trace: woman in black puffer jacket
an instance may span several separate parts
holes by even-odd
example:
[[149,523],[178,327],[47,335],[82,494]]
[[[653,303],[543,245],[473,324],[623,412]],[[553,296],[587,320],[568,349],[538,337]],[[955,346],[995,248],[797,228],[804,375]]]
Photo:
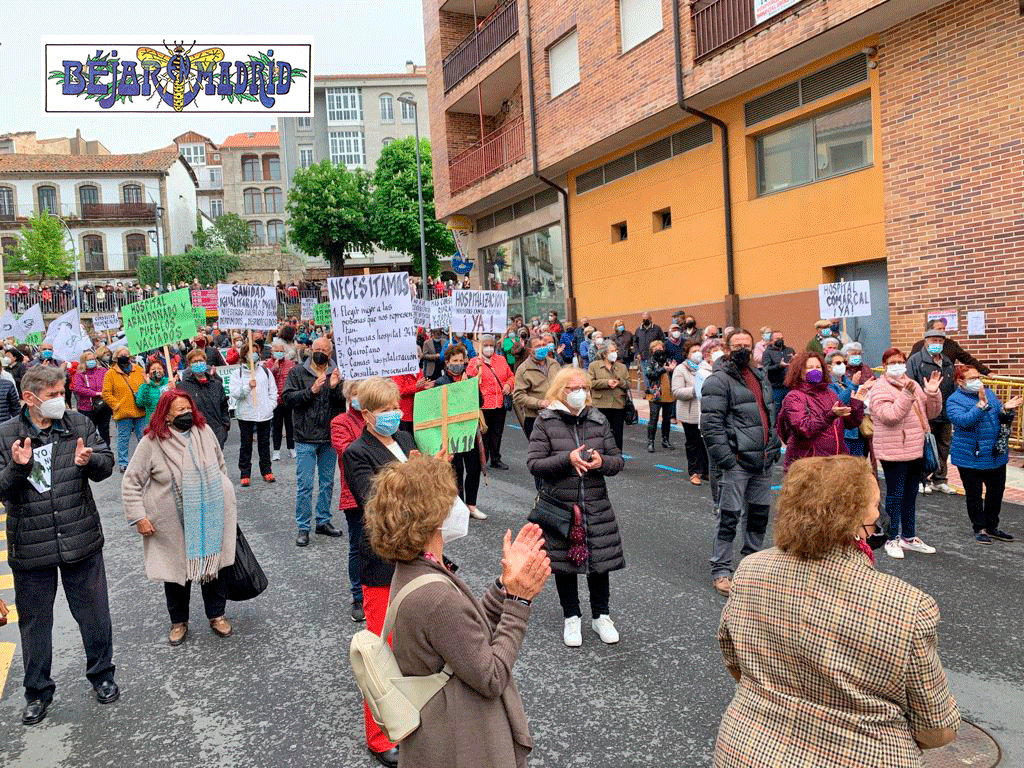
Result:
[[566,367],[556,375],[546,397],[552,404],[538,414],[531,437],[527,462],[529,469],[540,482],[540,494],[564,510],[571,511],[582,495],[588,557],[581,565],[569,561],[569,543],[558,535],[545,532],[546,545],[565,621],[563,640],[567,646],[576,647],[582,645],[580,608],[577,581],[577,574],[587,574],[594,630],[606,644],[618,642],[618,634],[609,616],[609,573],[625,566],[622,544],[615,516],[610,503],[604,478],[618,473],[624,467],[624,460],[616,444],[606,417],[590,403],[590,376],[581,369]]

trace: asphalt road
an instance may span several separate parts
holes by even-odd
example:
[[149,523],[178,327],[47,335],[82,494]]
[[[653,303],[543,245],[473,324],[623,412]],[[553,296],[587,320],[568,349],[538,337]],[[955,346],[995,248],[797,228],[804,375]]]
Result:
[[[205,625],[198,588],[194,590],[191,636],[179,649],[167,646],[168,620],[161,586],[144,579],[139,536],[124,524],[117,475],[95,488],[107,532],[106,555],[121,700],[112,706],[99,706],[84,678],[84,653],[63,596],[58,597],[53,674],[59,689],[46,721],[32,728],[20,725],[22,663],[17,649],[0,702],[0,764],[8,768],[131,766],[375,766],[365,752],[360,699],[349,670],[348,646],[351,635],[345,540],[317,536],[305,551],[294,546],[294,461],[287,458],[274,467],[280,481],[238,490],[240,523],[271,580],[269,590],[256,600],[227,606],[236,635],[220,640]],[[567,649],[561,643],[561,615],[552,583],[537,602],[516,672],[536,745],[530,766],[550,768],[573,766],[709,766],[719,719],[733,693],[733,681],[722,666],[715,636],[723,600],[711,588],[707,558],[713,530],[709,487],[688,484],[680,433],[675,451],[646,454],[642,427],[627,428],[627,469],[609,484],[626,547],[627,569],[612,575],[611,612],[623,640],[616,646],[604,646],[585,622],[583,648]],[[964,716],[986,727],[1004,747],[1004,766],[1024,766],[1021,564],[1024,544],[983,546],[973,542],[962,498],[933,495],[920,500],[919,531],[940,553],[878,563],[935,596],[942,610],[939,649]],[[445,551],[462,566],[459,574],[480,591],[498,574],[501,533],[524,522],[534,496],[521,430],[506,431],[505,457],[513,470],[492,473],[480,496],[488,521],[472,521],[470,535]],[[1024,536],[1024,508],[1005,506],[1003,528]],[[228,465],[236,464],[238,432],[233,429],[228,447]],[[17,640],[16,627],[0,628],[0,643]]]

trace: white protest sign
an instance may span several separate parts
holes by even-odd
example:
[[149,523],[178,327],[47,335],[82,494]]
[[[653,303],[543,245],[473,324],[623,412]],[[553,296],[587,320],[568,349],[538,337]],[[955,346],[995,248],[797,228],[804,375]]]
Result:
[[80,324],[77,330],[62,324],[57,330],[51,341],[53,345],[53,357],[59,361],[77,361],[83,352],[92,349],[92,343],[84,329]]
[[47,443],[38,447],[33,448],[33,467],[28,478],[31,485],[41,494],[49,492],[52,486],[52,473],[53,443]]
[[119,349],[123,347],[127,347],[127,340],[124,336],[116,339],[107,345],[107,349],[112,353]]
[[5,339],[18,336],[20,329],[17,317],[13,311],[7,310],[0,320],[0,339]]
[[431,313],[431,309],[430,302],[426,300],[416,298],[412,298],[413,322],[414,326],[418,328],[421,327],[428,328],[430,323]]
[[98,314],[93,317],[93,326],[96,331],[116,330],[120,328],[121,322],[119,315],[116,313],[110,313],[106,314]]
[[870,286],[869,281],[865,280],[852,281],[823,284],[819,284],[818,288],[819,298],[819,316],[826,319],[871,316]]
[[19,317],[20,332],[17,336],[19,341],[24,341],[29,335],[36,334],[43,334],[46,328],[41,309],[41,305],[38,303],[31,307]]
[[982,310],[978,311],[967,311],[967,327],[969,336],[978,336],[985,335],[986,329],[985,311]]
[[333,335],[341,374],[344,379],[362,379],[376,375],[385,377],[417,372],[419,368],[415,329],[407,272],[329,278],[328,283]]
[[450,328],[452,321],[453,304],[451,295],[430,301],[430,328],[435,329],[439,328],[446,329]]
[[262,285],[218,284],[218,326],[223,329],[275,330],[278,326],[277,311],[277,293],[273,286]]
[[930,323],[935,320],[945,320],[945,329],[948,331],[958,331],[958,311],[954,309],[932,312],[928,313],[927,320]]
[[301,313],[300,317],[301,321],[314,320],[314,309],[317,303],[318,303],[316,298],[301,298],[300,302],[301,308]]
[[79,308],[75,307],[52,320],[48,326],[44,341],[53,341],[61,330],[66,328],[74,332],[80,325]]
[[468,333],[503,333],[507,327],[507,293],[503,291],[455,290],[453,296],[452,330]]

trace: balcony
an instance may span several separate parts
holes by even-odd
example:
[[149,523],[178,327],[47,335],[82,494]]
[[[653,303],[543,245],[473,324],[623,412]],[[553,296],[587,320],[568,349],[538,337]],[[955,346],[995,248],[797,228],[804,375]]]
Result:
[[520,116],[511,120],[501,127],[456,156],[449,162],[450,194],[454,195],[490,175],[525,157],[526,151],[524,118]]
[[497,8],[487,17],[477,25],[476,29],[456,47],[454,51],[444,58],[442,65],[445,92],[447,93],[474,71],[485,61],[518,33],[518,0],[511,0]]
[[81,206],[81,216],[83,220],[116,219],[147,220],[154,220],[156,213],[156,205],[148,203],[86,203]]
[[692,13],[695,44],[695,58],[699,60],[745,34],[756,26],[753,0],[698,0],[692,4]]

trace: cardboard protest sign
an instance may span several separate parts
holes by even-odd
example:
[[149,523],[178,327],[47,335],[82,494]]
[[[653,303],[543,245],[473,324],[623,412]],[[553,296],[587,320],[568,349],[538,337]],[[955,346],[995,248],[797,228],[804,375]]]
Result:
[[15,336],[19,341],[23,341],[30,344],[36,344],[41,343],[46,326],[44,322],[40,304],[37,303],[28,309],[19,319],[20,333]]
[[818,288],[819,298],[819,316],[826,319],[871,316],[870,283],[866,280],[857,280],[825,284],[819,284]]
[[430,301],[430,329],[438,328],[449,329],[452,324],[452,296],[447,296]]
[[278,327],[277,308],[278,304],[276,289],[272,286],[262,285],[218,284],[218,293],[217,310],[219,314],[218,323],[222,329],[274,330]]
[[456,331],[471,333],[504,333],[508,325],[507,308],[507,293],[502,291],[457,290],[452,294],[452,304],[453,308],[451,328]]
[[331,324],[331,306],[329,302],[317,303],[314,308],[314,321],[317,325],[321,325],[325,326]]
[[416,372],[420,369],[407,272],[328,278],[332,330],[341,374],[344,379],[361,379],[376,375],[385,377]]
[[93,326],[96,331],[116,330],[120,328],[120,319],[117,313],[95,314],[93,320]]
[[151,298],[125,305],[121,311],[129,351],[136,354],[182,340],[193,336],[196,330],[195,317],[187,287],[169,293],[159,294]]
[[412,298],[413,320],[414,327],[420,327],[429,328],[430,320],[430,302],[422,299]]
[[217,373],[221,378],[225,395],[228,401],[229,411],[236,409],[236,400],[231,396],[230,389],[230,378],[234,371],[238,370],[245,367],[240,364],[228,366],[218,366]]
[[300,315],[300,320],[304,321],[313,320],[315,309],[317,302],[315,298],[301,298],[300,301],[301,310]]
[[417,392],[414,399],[414,436],[418,448],[425,454],[434,455],[440,451],[442,445],[446,445],[450,454],[476,450],[476,439],[479,415],[479,382],[474,378]]
[[19,334],[20,328],[17,317],[13,311],[7,310],[0,320],[0,339],[17,338]]

